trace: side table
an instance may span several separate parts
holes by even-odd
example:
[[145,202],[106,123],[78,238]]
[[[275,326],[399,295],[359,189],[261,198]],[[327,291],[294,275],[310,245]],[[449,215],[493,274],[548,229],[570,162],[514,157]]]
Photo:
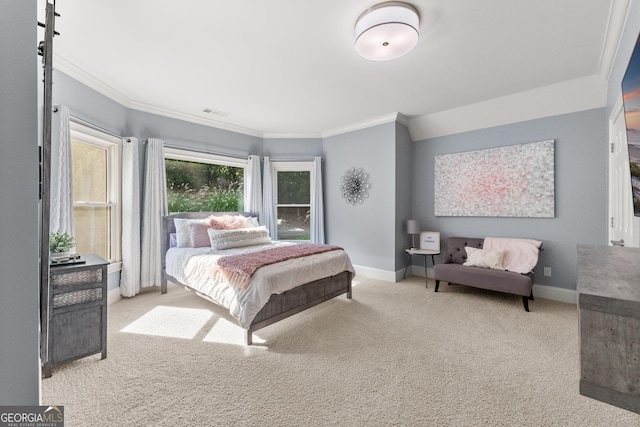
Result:
[[47,332],[45,358],[43,365],[44,378],[50,377],[54,366],[101,352],[101,359],[107,358],[107,261],[96,255],[90,254],[81,256],[77,262],[50,266],[48,309],[45,328]]
[[427,256],[431,256],[432,261],[432,265],[435,266],[435,260],[434,256],[440,254],[440,250],[430,250],[413,248],[405,249],[405,251],[407,254],[407,261],[404,274],[404,278],[406,278],[406,275],[409,264],[413,255],[424,255],[425,283],[426,287],[428,287],[427,276]]

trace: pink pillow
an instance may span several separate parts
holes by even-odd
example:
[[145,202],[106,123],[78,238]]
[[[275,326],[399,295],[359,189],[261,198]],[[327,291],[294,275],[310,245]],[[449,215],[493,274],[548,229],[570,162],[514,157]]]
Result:
[[195,248],[202,247],[207,247],[212,245],[209,238],[208,231],[209,225],[206,223],[194,223],[196,222],[187,224],[187,230],[191,247]]
[[255,221],[250,217],[245,217],[241,215],[226,215],[216,216],[212,215],[207,218],[208,226],[216,230],[229,230],[243,228],[250,228],[256,226]]

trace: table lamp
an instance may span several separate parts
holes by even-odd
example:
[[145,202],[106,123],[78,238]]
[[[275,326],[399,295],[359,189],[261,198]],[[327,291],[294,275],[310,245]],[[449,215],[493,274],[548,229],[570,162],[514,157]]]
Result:
[[417,220],[412,219],[407,221],[407,233],[412,235],[412,248],[410,249],[416,249],[415,244],[415,235],[420,233],[420,226]]

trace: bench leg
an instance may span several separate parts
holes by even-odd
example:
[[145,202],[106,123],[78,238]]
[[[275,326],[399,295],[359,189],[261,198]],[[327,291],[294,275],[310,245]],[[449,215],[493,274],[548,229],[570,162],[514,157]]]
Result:
[[435,292],[438,292],[440,282],[441,281],[437,280],[435,282]]
[[532,291],[531,292],[529,298],[529,300],[533,301],[534,299]]
[[522,297],[524,306],[526,312],[529,312],[529,304],[528,306],[529,297],[524,296]]

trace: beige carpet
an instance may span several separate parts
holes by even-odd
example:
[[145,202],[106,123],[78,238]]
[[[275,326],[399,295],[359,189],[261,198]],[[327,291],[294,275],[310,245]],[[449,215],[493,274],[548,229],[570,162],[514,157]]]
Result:
[[43,405],[65,405],[65,426],[325,426],[640,426],[640,415],[579,395],[578,332],[576,306],[541,299],[531,302],[531,313],[524,312],[520,297],[448,285],[438,293],[424,287],[424,279],[414,277],[395,284],[357,277],[353,300],[341,296],[255,333],[255,347],[243,346],[244,333],[222,309],[173,285],[165,296],[155,292],[116,302],[109,307],[108,359],[93,356],[55,368],[52,377],[42,381]]

